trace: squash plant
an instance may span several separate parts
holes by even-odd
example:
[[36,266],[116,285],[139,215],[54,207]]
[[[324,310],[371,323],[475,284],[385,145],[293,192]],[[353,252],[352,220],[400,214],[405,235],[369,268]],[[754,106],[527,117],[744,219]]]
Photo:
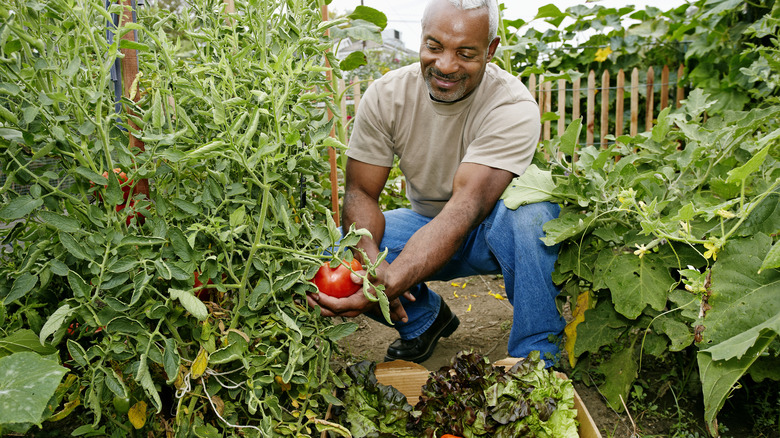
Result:
[[705,119],[705,111],[714,104],[707,94],[697,88],[679,110],[664,109],[652,131],[635,137],[621,136],[607,148],[577,147],[583,123],[577,118],[560,138],[544,142],[538,164],[548,164],[549,172],[537,169],[526,174],[505,193],[506,202],[514,204],[533,195],[563,203],[561,216],[545,224],[545,244],[562,246],[552,279],[563,288],[563,295],[571,300],[574,318],[566,328],[566,348],[571,365],[598,372],[604,378],[600,388],[612,408],[621,411],[640,372],[644,354],[688,363],[685,368],[698,370],[705,410],[705,420],[714,437],[718,432],[717,414],[741,377],[780,380],[777,339],[780,329],[780,243],[780,106],[770,106],[750,111],[731,111]]
[[[198,435],[311,436],[318,429],[341,429],[325,419],[328,405],[334,402],[329,361],[337,340],[355,330],[354,322],[335,325],[306,305],[304,293],[315,290],[309,280],[341,236],[331,218],[320,180],[326,169],[326,146],[340,146],[328,137],[333,121],[327,118],[326,106],[339,115],[329,96],[326,57],[338,75],[338,63],[327,51],[332,44],[325,34],[328,27],[343,22],[321,22],[320,0],[239,1],[236,14],[225,15],[222,0],[193,0],[186,11],[172,12],[152,7],[137,10],[138,21],[119,28],[112,24],[123,7],[84,0],[12,1],[0,5],[0,139],[3,180],[0,210],[4,254],[0,260],[0,357],[34,353],[56,366],[45,392],[46,410],[23,418],[0,417],[1,431],[21,431],[47,420],[51,428],[64,418],[81,426],[73,433],[126,436],[136,430],[157,434]],[[122,48],[137,50],[140,74],[133,80],[131,94],[116,105],[111,72]],[[352,229],[338,247],[337,256],[360,236]],[[150,192],[134,190],[126,200],[123,193],[147,179]],[[144,150],[128,147],[130,134],[144,142]],[[137,34],[134,42],[118,38],[128,31]],[[57,362],[70,369],[60,385],[61,372]],[[117,179],[114,167],[125,173],[127,182]]]

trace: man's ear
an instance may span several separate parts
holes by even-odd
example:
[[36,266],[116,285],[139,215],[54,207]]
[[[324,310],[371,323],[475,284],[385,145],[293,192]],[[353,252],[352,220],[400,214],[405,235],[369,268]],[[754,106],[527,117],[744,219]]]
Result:
[[488,49],[488,53],[487,62],[491,61],[495,53],[500,41],[500,37],[496,37],[490,44]]

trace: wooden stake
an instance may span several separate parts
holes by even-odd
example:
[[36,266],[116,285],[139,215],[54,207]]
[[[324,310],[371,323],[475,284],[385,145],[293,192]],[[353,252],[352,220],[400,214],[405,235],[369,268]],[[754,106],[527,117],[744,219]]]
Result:
[[[338,225],[340,225],[339,199],[339,185],[338,176],[337,153],[336,149],[330,146],[328,150],[330,169],[331,196],[333,216],[334,222]],[[321,8],[322,22],[329,21],[328,8],[325,3]],[[336,138],[335,123],[330,131],[330,136]],[[332,73],[330,70],[326,72],[326,76],[329,82],[332,82]],[[334,116],[329,107],[327,111],[329,120],[332,120]],[[326,57],[326,67],[330,67],[330,63]],[[329,36],[329,28],[326,32],[326,36]]]
[[[130,91],[133,83],[139,73],[137,51],[134,49],[120,49],[123,56],[120,62],[121,72],[121,78],[123,90],[123,97],[130,99]],[[124,27],[128,23],[133,23],[134,0],[121,0],[120,4],[123,6],[120,21],[120,27]],[[149,184],[147,179],[139,179],[134,186],[134,194],[141,194],[149,196]],[[145,145],[130,132],[128,133],[129,141],[128,147],[132,152],[135,147],[139,153],[145,151]],[[122,39],[135,42],[135,32],[131,31],[126,33],[120,38]],[[127,121],[133,130],[138,130],[138,127],[129,117]],[[130,108],[125,108],[125,112],[130,115],[135,115]],[[140,99],[139,93],[135,93],[134,102]]]

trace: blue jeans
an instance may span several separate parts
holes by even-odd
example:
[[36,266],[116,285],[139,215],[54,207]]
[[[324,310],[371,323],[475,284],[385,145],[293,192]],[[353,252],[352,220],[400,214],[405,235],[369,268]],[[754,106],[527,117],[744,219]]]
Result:
[[[559,292],[551,278],[559,247],[548,247],[540,240],[544,235],[542,227],[545,222],[557,217],[560,209],[556,204],[547,202],[530,204],[511,211],[500,200],[491,213],[468,237],[449,262],[428,280],[442,281],[482,274],[503,274],[507,296],[513,307],[513,322],[508,343],[508,352],[513,357],[524,357],[534,350],[539,350],[544,359],[547,353],[557,357],[559,350],[556,342],[566,324],[557,309],[555,299]],[[407,323],[395,322],[395,326],[402,339],[412,339],[422,334],[432,325],[441,305],[441,297],[427,287],[423,282],[410,289],[417,301],[411,302],[402,297],[401,300],[409,319]],[[391,263],[400,253],[411,236],[433,219],[406,209],[398,209],[384,213],[386,223],[380,250],[388,248],[387,261]],[[387,323],[380,316],[377,321]]]

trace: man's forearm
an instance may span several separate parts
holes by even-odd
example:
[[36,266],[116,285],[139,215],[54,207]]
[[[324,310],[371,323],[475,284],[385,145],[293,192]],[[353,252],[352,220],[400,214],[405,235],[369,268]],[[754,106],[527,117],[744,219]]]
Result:
[[364,250],[371,260],[375,261],[378,253],[380,252],[379,247],[384,231],[385,223],[384,217],[376,201],[364,194],[348,192],[345,195],[343,207],[343,218],[342,222],[345,230],[353,224],[358,228],[362,228],[366,229],[370,232],[372,237],[363,237],[357,245]]
[[478,220],[479,213],[472,209],[446,208],[430,222],[418,230],[409,240],[402,251],[389,267],[386,274],[386,293],[392,298],[399,296],[413,286],[424,281],[438,271],[450,260]]

